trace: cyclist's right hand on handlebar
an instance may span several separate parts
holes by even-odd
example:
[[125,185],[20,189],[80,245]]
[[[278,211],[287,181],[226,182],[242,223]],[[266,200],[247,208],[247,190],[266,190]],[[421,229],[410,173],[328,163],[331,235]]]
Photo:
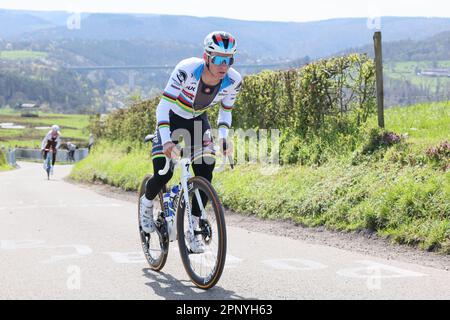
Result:
[[174,158],[178,156],[179,154],[179,152],[174,143],[170,141],[171,142],[166,142],[163,146],[163,152],[167,158]]

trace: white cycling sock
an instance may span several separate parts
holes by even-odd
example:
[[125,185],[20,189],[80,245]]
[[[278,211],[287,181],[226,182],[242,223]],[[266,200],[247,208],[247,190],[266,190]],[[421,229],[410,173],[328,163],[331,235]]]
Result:
[[141,201],[144,206],[148,207],[152,207],[153,205],[153,200],[149,200],[145,197],[145,193],[141,198]]

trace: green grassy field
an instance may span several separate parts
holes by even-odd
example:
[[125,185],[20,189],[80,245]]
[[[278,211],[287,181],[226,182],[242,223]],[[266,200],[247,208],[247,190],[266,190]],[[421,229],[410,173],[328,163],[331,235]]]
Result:
[[[406,107],[391,108],[386,111],[385,124],[387,129],[402,134],[408,134],[408,141],[417,151],[422,150],[428,146],[439,143],[441,141],[450,139],[450,101],[438,103],[422,104]],[[375,126],[377,120],[374,116],[369,122],[369,126]]]
[[[398,243],[406,244],[450,255],[450,170],[445,171],[426,157],[427,149],[450,139],[450,103],[433,103],[401,108],[394,108],[386,111],[386,125],[388,130],[403,134],[408,133],[406,140],[387,149],[380,149],[362,161],[354,161],[355,153],[349,153],[318,167],[297,165],[281,167],[270,175],[265,174],[264,165],[240,164],[234,169],[214,174],[213,183],[225,206],[243,214],[252,214],[269,219],[288,220],[309,227],[324,226],[333,230],[350,231],[369,230]],[[83,181],[99,181],[128,190],[137,190],[140,181],[146,173],[151,173],[150,147],[127,150],[127,144],[114,144],[104,142],[97,145],[89,157],[77,164],[71,174],[72,179]],[[368,127],[374,127],[377,119],[371,118]],[[179,178],[177,172],[171,182]]]
[[429,77],[418,76],[416,71],[431,68],[450,68],[450,61],[440,61],[436,62],[436,66],[432,61],[407,61],[403,62],[386,62],[384,67],[384,71],[387,76],[394,79],[403,80],[409,80],[413,84],[417,86],[428,86],[431,88],[431,92],[435,93],[439,83],[445,87],[450,83],[450,78],[442,77],[437,78]]
[[47,57],[48,53],[46,52],[37,51],[25,50],[14,50],[10,51],[0,51],[0,59],[16,60],[33,59]]
[[72,115],[50,114],[39,112],[39,117],[34,118],[25,117],[21,117],[20,113],[8,108],[0,108],[0,123],[12,123],[15,125],[20,125],[26,127],[23,129],[4,129],[0,128],[0,146],[11,147],[27,147],[34,148],[39,147],[43,138],[53,124],[58,124],[61,129],[62,138],[64,143],[70,140],[79,146],[87,145],[89,133],[85,130],[89,123],[89,116],[85,115]]
[[435,65],[433,61],[414,61],[392,62],[386,62],[384,67],[385,71],[394,73],[415,74],[416,68],[421,70],[431,68],[450,68],[450,60],[448,61],[437,61]]

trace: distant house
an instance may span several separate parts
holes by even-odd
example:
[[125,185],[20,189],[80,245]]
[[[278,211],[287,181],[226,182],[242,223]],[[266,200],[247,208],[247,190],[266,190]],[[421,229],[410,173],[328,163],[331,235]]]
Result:
[[433,77],[450,77],[450,69],[425,69],[420,72],[420,76]]
[[38,104],[30,103],[24,103],[16,105],[16,108],[21,111],[21,116],[24,117],[38,117],[38,111],[40,107]]

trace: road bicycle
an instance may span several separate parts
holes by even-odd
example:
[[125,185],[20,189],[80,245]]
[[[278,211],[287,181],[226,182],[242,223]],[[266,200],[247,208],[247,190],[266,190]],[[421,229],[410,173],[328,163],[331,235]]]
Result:
[[[202,177],[198,176],[193,177],[189,170],[191,163],[190,157],[183,157],[183,152],[181,148],[181,155],[179,160],[166,158],[165,168],[159,171],[159,175],[165,175],[170,170],[175,170],[176,166],[180,168],[180,182],[170,187],[164,186],[153,201],[153,215],[156,227],[156,231],[150,234],[143,231],[139,217],[139,202],[146,189],[146,185],[152,174],[146,175],[139,188],[138,212],[139,231],[142,247],[146,258],[152,270],[159,271],[164,267],[168,256],[170,242],[177,240],[180,255],[185,269],[192,282],[198,287],[205,290],[212,288],[219,280],[222,274],[226,260],[227,240],[226,227],[223,208],[217,193],[209,181]],[[188,239],[191,234],[201,235],[205,245],[205,251],[199,254],[191,251]],[[200,231],[193,229],[193,223],[192,206],[194,197],[197,201],[201,212],[199,223]],[[147,135],[144,140],[146,143],[153,140],[156,135]],[[218,170],[223,170],[225,163],[225,156],[221,165]],[[207,200],[202,201],[201,193]],[[230,162],[232,168],[234,163]]]
[[53,150],[51,149],[44,149],[43,151],[44,153],[47,152],[46,158],[44,160],[44,169],[47,173],[47,177],[49,181],[50,177],[50,176],[52,168],[52,156]]

